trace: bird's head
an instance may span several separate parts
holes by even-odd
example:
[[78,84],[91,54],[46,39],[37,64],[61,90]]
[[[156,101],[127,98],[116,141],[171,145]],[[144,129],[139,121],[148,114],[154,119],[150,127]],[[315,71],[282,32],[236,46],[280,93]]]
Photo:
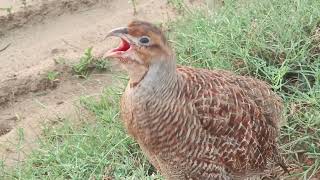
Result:
[[116,48],[112,49],[103,56],[109,58],[114,58],[118,59],[120,63],[129,74],[130,80],[135,81],[140,81],[152,66],[156,66],[160,64],[171,64],[175,63],[171,57],[174,55],[165,36],[163,32],[159,28],[152,24],[147,22],[139,21],[133,21],[126,27],[117,28],[112,30],[108,33],[107,37],[111,36],[115,36],[121,39],[120,45]]

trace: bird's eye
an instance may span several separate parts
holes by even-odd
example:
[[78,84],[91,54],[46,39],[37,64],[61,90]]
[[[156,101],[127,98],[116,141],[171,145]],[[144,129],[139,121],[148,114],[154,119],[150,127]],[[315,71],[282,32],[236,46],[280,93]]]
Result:
[[139,42],[142,44],[148,44],[150,41],[148,37],[143,37],[141,38],[140,38]]

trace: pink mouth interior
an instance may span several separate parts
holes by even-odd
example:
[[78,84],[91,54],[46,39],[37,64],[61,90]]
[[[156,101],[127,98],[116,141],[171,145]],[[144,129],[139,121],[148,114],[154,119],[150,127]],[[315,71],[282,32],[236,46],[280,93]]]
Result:
[[111,51],[113,52],[120,52],[118,51],[124,52],[130,49],[130,44],[125,40],[121,38],[121,43],[120,41],[119,47],[116,48]]

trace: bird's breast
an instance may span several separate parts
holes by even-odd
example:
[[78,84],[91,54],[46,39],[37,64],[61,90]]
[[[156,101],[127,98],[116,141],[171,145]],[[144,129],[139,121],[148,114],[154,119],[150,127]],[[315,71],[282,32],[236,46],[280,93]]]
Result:
[[134,137],[137,141],[146,141],[149,136],[150,132],[148,128],[145,127],[148,126],[149,117],[147,105],[148,105],[148,99],[144,98],[141,94],[142,93],[134,89],[130,88],[128,88],[123,95],[122,99],[121,108],[121,117],[124,123],[124,125],[129,134]]

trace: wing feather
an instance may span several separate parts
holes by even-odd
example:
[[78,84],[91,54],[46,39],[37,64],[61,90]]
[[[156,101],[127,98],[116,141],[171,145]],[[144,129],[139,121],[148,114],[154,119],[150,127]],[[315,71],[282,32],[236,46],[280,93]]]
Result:
[[221,161],[233,172],[250,172],[250,170],[265,169],[268,160],[273,158],[275,150],[282,110],[283,109],[281,100],[270,88],[265,82],[248,77],[238,76],[226,71],[211,71],[203,69],[196,69],[184,67],[178,67],[177,70],[185,80],[184,97],[193,103],[198,119],[202,126],[211,137],[219,140],[214,142],[214,148],[218,149]]

